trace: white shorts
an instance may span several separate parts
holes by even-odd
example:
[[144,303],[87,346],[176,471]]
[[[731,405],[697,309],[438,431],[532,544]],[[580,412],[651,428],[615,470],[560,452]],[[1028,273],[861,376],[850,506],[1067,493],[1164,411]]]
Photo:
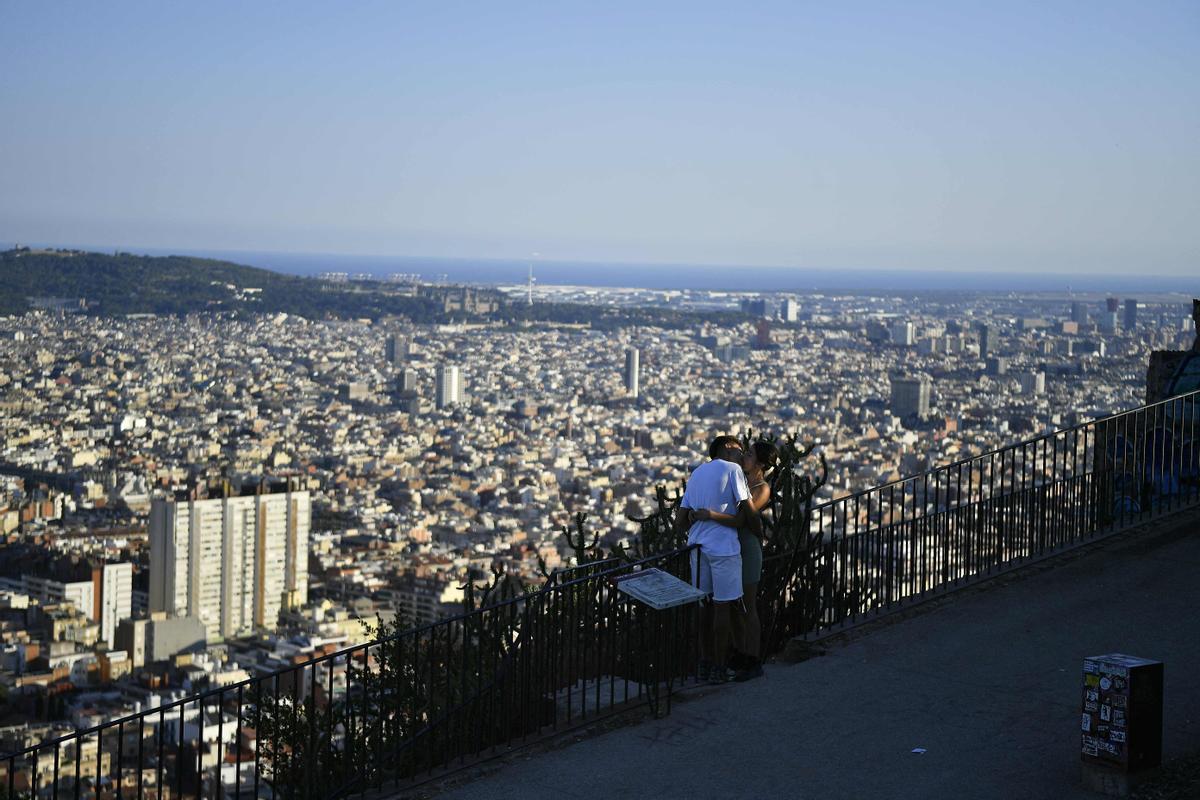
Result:
[[711,595],[715,602],[728,602],[740,599],[743,595],[741,554],[725,556],[709,556],[701,550],[693,550],[691,554],[691,563],[692,585]]

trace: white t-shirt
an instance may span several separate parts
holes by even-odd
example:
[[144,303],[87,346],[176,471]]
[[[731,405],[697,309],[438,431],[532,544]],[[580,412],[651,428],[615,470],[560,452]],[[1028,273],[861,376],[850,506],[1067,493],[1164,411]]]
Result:
[[[701,465],[694,470],[688,482],[681,503],[681,508],[703,509],[736,515],[738,503],[750,497],[748,485],[741,467],[729,461],[717,459]],[[691,526],[688,536],[688,544],[698,544],[708,556],[726,556],[740,554],[740,547],[737,530],[711,520],[699,520]]]

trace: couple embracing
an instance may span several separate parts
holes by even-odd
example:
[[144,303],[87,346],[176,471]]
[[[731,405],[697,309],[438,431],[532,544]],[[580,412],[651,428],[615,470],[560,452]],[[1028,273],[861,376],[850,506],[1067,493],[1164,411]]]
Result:
[[778,452],[771,443],[759,440],[746,449],[736,436],[724,435],[716,437],[709,446],[710,461],[697,468],[689,478],[675,522],[677,532],[688,531],[688,545],[696,545],[691,557],[692,584],[712,596],[704,606],[700,628],[700,679],[713,683],[747,680],[761,676],[761,629],[757,612],[756,593],[762,570],[762,511],[767,507],[771,493],[769,477],[778,463]]

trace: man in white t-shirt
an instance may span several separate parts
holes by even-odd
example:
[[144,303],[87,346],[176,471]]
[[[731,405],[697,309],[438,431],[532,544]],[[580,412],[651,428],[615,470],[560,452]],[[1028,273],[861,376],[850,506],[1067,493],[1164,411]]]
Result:
[[742,598],[741,559],[737,529],[709,520],[693,520],[689,510],[707,509],[741,517],[746,514],[746,502],[751,495],[742,468],[742,444],[736,436],[724,435],[714,439],[709,448],[710,461],[696,468],[689,478],[675,522],[677,532],[688,531],[688,544],[699,546],[691,553],[693,582],[700,590],[711,594],[712,602],[705,605],[700,628],[701,677],[721,683],[730,678],[725,663],[731,633],[731,603]]

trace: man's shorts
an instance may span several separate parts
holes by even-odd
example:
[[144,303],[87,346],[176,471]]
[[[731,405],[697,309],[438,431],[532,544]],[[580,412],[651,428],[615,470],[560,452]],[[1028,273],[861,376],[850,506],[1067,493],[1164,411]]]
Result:
[[743,596],[741,554],[725,556],[709,556],[701,550],[692,550],[691,557],[692,584],[704,592],[711,594],[714,601],[723,602],[738,600]]

